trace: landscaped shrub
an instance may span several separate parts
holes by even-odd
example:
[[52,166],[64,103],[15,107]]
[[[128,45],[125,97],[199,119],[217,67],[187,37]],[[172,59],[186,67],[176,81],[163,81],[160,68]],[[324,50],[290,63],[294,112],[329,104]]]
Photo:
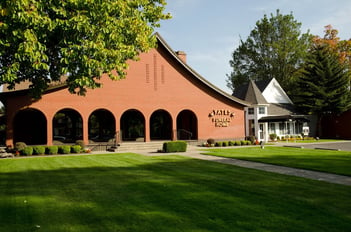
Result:
[[240,143],[240,145],[246,145],[246,141],[245,140],[241,140]]
[[33,146],[33,154],[36,155],[41,155],[45,154],[45,147],[43,146]]
[[219,141],[215,143],[215,147],[222,147],[222,144],[224,144],[220,141]]
[[59,154],[58,153],[58,146],[47,146],[46,148],[46,152],[44,153],[51,155]]
[[26,143],[22,142],[16,142],[15,147],[14,146],[15,151],[21,151],[26,147],[27,147]]
[[229,142],[226,141],[222,142],[222,146],[225,147],[229,146],[228,145],[228,143]]
[[252,142],[248,140],[247,140],[245,145],[252,145]]
[[80,145],[72,145],[71,148],[71,153],[80,153],[82,149]]
[[235,145],[234,143],[235,146],[240,146],[241,144],[241,142],[239,141],[235,141]]
[[84,149],[85,148],[85,144],[83,140],[78,140],[74,143],[77,145],[80,145],[81,149]]
[[249,144],[254,144],[256,140],[255,136],[248,136],[247,135],[246,140],[252,142]]
[[167,142],[163,143],[163,152],[169,153],[170,152],[185,152],[187,147],[187,143],[184,141],[170,141],[172,142]]
[[212,138],[208,138],[210,139],[207,139],[207,144],[210,146],[214,146],[215,142],[216,141]]
[[30,147],[28,146],[26,147],[21,150],[21,154],[25,156],[31,156],[33,153],[33,147]]
[[61,145],[63,146],[59,146],[58,149],[58,153],[61,154],[69,154],[71,151],[71,146],[67,145]]
[[276,141],[277,139],[277,134],[273,133],[269,135],[271,141]]
[[228,144],[228,146],[234,146],[235,144],[235,142],[233,141],[229,141]]

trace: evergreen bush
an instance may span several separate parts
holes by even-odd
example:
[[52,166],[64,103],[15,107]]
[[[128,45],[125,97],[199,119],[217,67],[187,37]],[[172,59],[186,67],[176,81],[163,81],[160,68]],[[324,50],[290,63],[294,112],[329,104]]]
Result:
[[207,138],[207,143],[209,146],[213,146],[215,144],[215,140],[213,138],[209,138],[208,140]]
[[226,141],[222,142],[222,146],[225,147],[229,146],[228,145],[228,143],[229,142]]
[[75,144],[80,146],[82,150],[83,149],[85,148],[85,144],[83,140],[77,140],[75,143]]
[[239,141],[235,141],[235,146],[240,146],[241,144],[241,142]]
[[71,153],[80,153],[82,151],[82,147],[79,145],[72,145],[71,148]]
[[216,142],[215,145],[217,147],[222,147],[223,143],[224,142]]
[[169,153],[170,152],[185,152],[187,147],[187,143],[184,141],[170,141],[172,142],[167,142],[163,143],[163,152]]
[[33,153],[33,147],[28,146],[26,147],[21,150],[21,154],[25,156],[31,156]]
[[47,146],[46,148],[46,152],[44,153],[51,155],[59,154],[58,153],[58,146]]
[[14,149],[16,150],[14,151],[21,151],[26,147],[27,147],[26,143],[22,142],[16,142],[15,145]]
[[45,147],[43,146],[33,146],[33,154],[36,155],[41,155],[45,154]]
[[61,154],[69,154],[71,151],[71,146],[69,145],[61,145],[63,146],[59,146],[58,149],[58,153]]

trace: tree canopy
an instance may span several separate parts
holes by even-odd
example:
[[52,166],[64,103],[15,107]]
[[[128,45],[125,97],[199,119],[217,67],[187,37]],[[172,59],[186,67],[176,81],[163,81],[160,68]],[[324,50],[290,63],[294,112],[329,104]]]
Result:
[[350,109],[351,104],[350,83],[350,73],[346,64],[339,62],[339,56],[335,53],[331,53],[328,46],[322,45],[317,45],[309,52],[311,52],[304,66],[304,69],[301,76],[297,80],[298,93],[294,98],[295,104],[306,113],[316,115],[320,117],[327,114],[338,114]]
[[338,30],[334,28],[330,25],[326,25],[328,26],[325,26],[325,31],[324,37],[314,36],[312,45],[315,46],[325,46],[328,48],[329,52],[331,52],[335,54],[339,57],[339,61],[346,64],[351,71],[351,40],[341,40],[338,36]]
[[56,0],[1,0],[0,5],[0,84],[8,84],[11,89],[15,84],[25,81],[30,81],[33,96],[40,97],[51,82],[59,80],[64,74],[67,78],[66,82],[71,93],[85,94],[87,88],[93,88],[100,87],[98,80],[104,72],[112,79],[116,80],[125,77],[127,66],[126,60],[137,59],[139,53],[144,52],[155,46],[154,28],[159,27],[160,20],[169,19],[170,15],[163,12],[166,4],[165,0]]
[[246,83],[250,80],[269,80],[275,78],[288,93],[292,87],[291,83],[298,72],[301,64],[307,53],[312,36],[308,33],[301,34],[300,28],[302,24],[295,20],[292,14],[283,15],[277,10],[276,15],[271,14],[269,19],[266,14],[261,20],[257,22],[255,27],[250,34],[246,41],[241,40],[238,48],[233,52],[230,64],[233,70],[227,77],[227,86],[233,90],[241,85]]

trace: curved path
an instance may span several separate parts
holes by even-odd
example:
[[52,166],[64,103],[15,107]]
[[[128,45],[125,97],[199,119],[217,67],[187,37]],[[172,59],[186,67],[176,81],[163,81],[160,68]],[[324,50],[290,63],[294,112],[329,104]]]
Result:
[[[220,157],[208,155],[200,154],[204,151],[199,151],[197,147],[192,146],[188,146],[187,152],[181,153],[177,153],[175,154],[193,158],[227,164],[248,168],[260,170],[282,174],[306,178],[320,181],[351,186],[351,177],[349,176],[338,175],[329,173],[300,169],[268,164],[257,162],[240,160],[231,158]],[[346,147],[351,149],[351,142],[346,143],[341,143],[335,144],[326,144],[322,145],[327,149],[342,149],[339,147],[343,146],[343,151]],[[170,154],[174,155],[174,153],[156,153],[153,151],[139,151],[141,150],[133,152],[135,153],[150,156],[168,155]],[[308,146],[302,145],[306,148]]]

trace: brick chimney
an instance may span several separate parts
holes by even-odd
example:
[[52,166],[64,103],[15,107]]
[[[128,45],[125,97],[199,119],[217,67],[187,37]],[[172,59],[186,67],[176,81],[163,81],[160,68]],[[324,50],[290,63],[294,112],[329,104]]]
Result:
[[176,51],[177,56],[185,63],[186,63],[186,53],[183,51]]

